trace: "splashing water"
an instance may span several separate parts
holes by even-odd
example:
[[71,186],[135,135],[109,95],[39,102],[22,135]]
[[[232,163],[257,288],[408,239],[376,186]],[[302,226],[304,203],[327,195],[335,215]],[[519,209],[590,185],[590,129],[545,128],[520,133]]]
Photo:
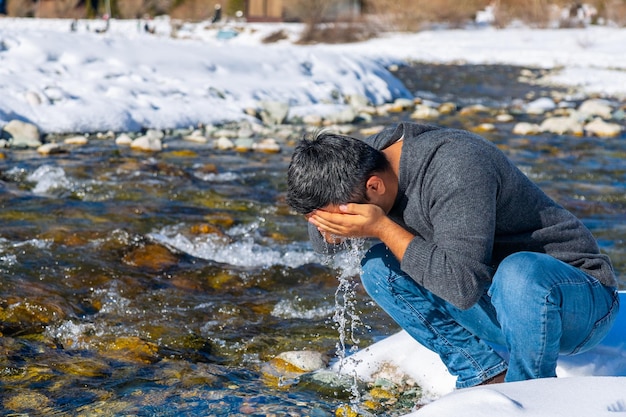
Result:
[[[339,338],[336,347],[336,355],[339,361],[339,372],[348,355],[355,352],[359,349],[358,332],[364,325],[360,318],[357,305],[356,290],[358,283],[354,279],[355,275],[360,275],[360,261],[365,251],[365,239],[353,239],[346,242],[346,251],[334,263],[341,262],[342,267],[338,276],[339,284],[335,293],[335,312],[332,318],[338,330]],[[356,373],[354,373],[352,383],[349,390],[351,404],[357,406],[360,402],[360,394],[358,388],[358,382]]]

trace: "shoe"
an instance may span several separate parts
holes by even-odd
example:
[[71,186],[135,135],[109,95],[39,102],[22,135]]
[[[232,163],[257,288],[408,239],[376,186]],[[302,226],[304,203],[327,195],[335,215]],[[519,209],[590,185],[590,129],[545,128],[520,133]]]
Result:
[[506,371],[504,371],[499,374],[498,374],[493,377],[482,382],[479,386],[486,385],[496,384],[505,382],[504,380],[506,375]]

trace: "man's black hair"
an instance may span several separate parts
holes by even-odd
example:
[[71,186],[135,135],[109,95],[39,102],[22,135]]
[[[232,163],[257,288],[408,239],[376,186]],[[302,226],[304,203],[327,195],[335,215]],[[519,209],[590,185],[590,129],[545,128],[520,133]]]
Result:
[[289,206],[299,213],[306,214],[330,204],[337,205],[352,202],[366,202],[366,183],[370,176],[377,172],[382,172],[390,168],[389,163],[384,154],[380,151],[355,138],[322,131],[310,136],[306,136],[299,142],[295,148],[288,171],[288,181],[287,202]]

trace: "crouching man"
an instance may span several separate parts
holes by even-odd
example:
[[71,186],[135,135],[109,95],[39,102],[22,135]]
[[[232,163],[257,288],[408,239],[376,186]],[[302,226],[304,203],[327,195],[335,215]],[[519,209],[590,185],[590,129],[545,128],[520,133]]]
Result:
[[[312,138],[305,138],[296,146],[288,171],[288,204],[308,219],[310,240],[317,251],[332,253],[341,248],[343,240],[351,238],[374,238],[381,242],[371,247],[362,261],[362,283],[370,296],[405,330],[421,344],[438,354],[450,373],[457,377],[457,389],[492,382],[507,382],[556,376],[557,355],[583,352],[598,344],[611,328],[619,309],[616,279],[609,258],[601,253],[590,231],[572,214],[552,200],[532,182],[493,144],[470,132],[414,123],[400,123],[364,140],[323,132]],[[491,348],[491,344],[503,345],[509,353],[507,362]]]

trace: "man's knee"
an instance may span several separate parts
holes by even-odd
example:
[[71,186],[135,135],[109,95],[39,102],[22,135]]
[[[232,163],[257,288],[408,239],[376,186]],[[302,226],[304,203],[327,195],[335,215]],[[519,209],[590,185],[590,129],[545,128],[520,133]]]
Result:
[[498,267],[493,279],[489,293],[493,299],[504,298],[509,298],[519,301],[523,300],[526,295],[533,294],[537,294],[537,291],[543,292],[546,285],[550,285],[545,276],[544,268],[546,259],[549,255],[531,252],[519,252],[509,256],[502,261]]

